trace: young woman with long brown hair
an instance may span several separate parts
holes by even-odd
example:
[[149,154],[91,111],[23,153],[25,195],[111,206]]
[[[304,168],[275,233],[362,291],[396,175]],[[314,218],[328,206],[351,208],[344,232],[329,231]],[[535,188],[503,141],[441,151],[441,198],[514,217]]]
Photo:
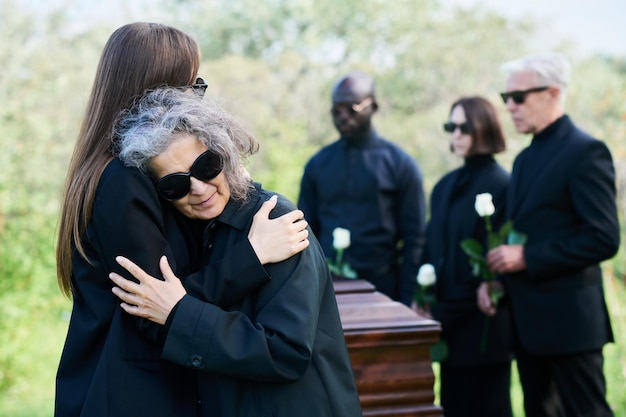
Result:
[[195,373],[161,359],[164,328],[147,320],[133,318],[120,309],[119,302],[112,293],[108,274],[113,271],[131,277],[114,261],[117,255],[128,256],[156,277],[161,277],[158,264],[161,256],[166,255],[186,288],[197,288],[213,303],[228,306],[270,279],[262,264],[283,260],[309,246],[301,211],[294,211],[274,220],[267,218],[276,201],[266,202],[255,217],[255,224],[246,240],[240,243],[243,251],[255,252],[257,263],[241,264],[235,255],[225,256],[220,264],[199,271],[204,225],[183,217],[157,195],[152,180],[135,168],[127,167],[116,157],[116,139],[112,133],[115,121],[119,114],[147,89],[164,85],[202,92],[207,86],[198,76],[200,53],[196,41],[178,29],[155,23],[133,23],[121,27],[112,34],[103,51],[67,176],[60,217],[57,251],[58,280],[61,290],[73,300],[72,316],[57,375],[55,415],[61,417],[86,416],[152,416],[197,415],[199,408]]

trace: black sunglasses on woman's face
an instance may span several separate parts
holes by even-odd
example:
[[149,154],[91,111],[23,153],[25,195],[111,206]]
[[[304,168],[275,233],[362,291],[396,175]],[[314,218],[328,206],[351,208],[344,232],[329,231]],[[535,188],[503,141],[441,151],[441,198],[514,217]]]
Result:
[[191,185],[191,176],[201,181],[210,181],[219,175],[223,169],[222,165],[222,161],[220,156],[208,150],[196,158],[188,172],[184,173],[175,173],[169,174],[157,180],[156,185],[157,190],[163,198],[169,201],[174,201],[182,198],[189,193]]
[[464,134],[468,134],[472,132],[472,130],[468,123],[466,122],[459,124],[458,124],[451,122],[447,122],[443,124],[443,126],[444,130],[449,133],[453,133],[457,128],[459,128],[461,133]]
[[207,89],[208,85],[203,78],[199,77],[198,77],[193,84],[179,87],[177,88],[185,90],[189,88],[195,93],[201,97],[203,97]]

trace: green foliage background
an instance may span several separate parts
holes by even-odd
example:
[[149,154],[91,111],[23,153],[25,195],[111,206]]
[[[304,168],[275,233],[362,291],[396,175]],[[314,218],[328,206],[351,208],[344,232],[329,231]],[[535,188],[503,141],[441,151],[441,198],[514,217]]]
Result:
[[[316,150],[336,137],[328,112],[332,83],[347,70],[360,69],[375,74],[380,111],[374,121],[380,132],[406,149],[418,161],[423,172],[427,194],[442,174],[460,164],[448,151],[447,136],[440,130],[453,100],[462,95],[484,95],[498,106],[508,137],[508,150],[498,158],[508,168],[517,152],[528,144],[529,138],[517,135],[497,96],[504,80],[498,66],[506,60],[547,48],[565,53],[573,63],[573,78],[568,97],[568,112],[583,129],[606,141],[613,153],[618,174],[619,210],[623,220],[626,208],[626,57],[580,56],[573,44],[546,36],[549,29],[532,21],[514,21],[481,9],[446,9],[436,0],[369,0],[267,0],[262,2],[250,0],[139,0],[116,11],[119,17],[102,16],[94,22],[77,22],[77,15],[89,5],[77,0],[66,0],[56,7],[23,0],[0,0],[0,81],[0,301],[0,416],[52,416],[55,373],[67,327],[72,302],[62,297],[56,285],[54,249],[61,188],[99,56],[111,31],[125,23],[137,20],[156,20],[179,27],[199,39],[204,57],[201,73],[209,82],[209,93],[222,97],[257,133],[263,148],[250,161],[249,170],[264,186],[296,200],[303,165]],[[626,416],[626,344],[624,310],[626,303],[624,250],[606,265],[608,297],[618,342],[605,348],[610,400],[618,415]],[[519,416],[519,387],[514,387]]]

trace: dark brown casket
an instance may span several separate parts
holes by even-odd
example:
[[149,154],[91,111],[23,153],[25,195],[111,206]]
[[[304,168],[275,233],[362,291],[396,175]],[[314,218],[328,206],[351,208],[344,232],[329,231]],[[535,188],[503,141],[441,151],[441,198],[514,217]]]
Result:
[[438,322],[422,317],[409,308],[376,291],[372,284],[363,280],[351,280],[338,278],[334,282],[339,311],[363,411],[363,416],[424,417],[439,417],[443,415],[442,408],[434,404],[434,376],[431,365],[430,347],[438,342],[441,327]]

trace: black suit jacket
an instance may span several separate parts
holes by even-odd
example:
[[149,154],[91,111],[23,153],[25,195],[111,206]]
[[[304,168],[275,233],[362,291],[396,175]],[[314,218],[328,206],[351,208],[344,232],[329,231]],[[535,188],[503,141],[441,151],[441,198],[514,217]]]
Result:
[[[475,212],[474,206],[476,194],[488,192],[492,194],[496,210],[491,219],[494,229],[498,230],[504,221],[506,196],[509,174],[489,155],[478,155],[467,160],[464,166],[445,175],[435,186],[431,195],[430,209],[431,215],[427,228],[423,263],[431,263],[435,267],[437,278],[435,289],[437,300],[432,310],[433,317],[442,323],[442,338],[448,346],[449,351],[446,364],[457,367],[466,367],[510,361],[512,349],[508,307],[505,299],[501,303],[496,316],[490,319],[478,310],[476,298],[476,290],[482,278],[473,276],[468,256],[461,250],[460,243],[463,239],[474,238],[486,245],[485,221]],[[480,349],[485,326],[488,326],[485,350]]]
[[[206,267],[194,274],[188,274],[200,265],[201,246],[194,245],[191,227],[170,204],[159,201],[152,181],[136,169],[126,167],[116,158],[106,168],[100,181],[84,241],[89,261],[74,253],[72,282],[73,306],[69,328],[56,378],[55,416],[62,417],[140,417],[167,417],[196,415],[199,396],[195,372],[161,359],[165,334],[163,327],[144,319],[134,318],[122,311],[117,298],[111,292],[112,284],[108,277],[109,272],[114,271],[131,278],[115,261],[115,255],[125,255],[154,276],[161,277],[158,263],[160,256],[166,255],[176,274],[183,279],[187,290],[202,292],[206,298],[224,306],[229,306],[247,292],[270,279],[264,269],[258,262],[247,240],[240,241],[238,250],[229,252],[238,258],[223,257],[223,261]],[[176,322],[169,328],[175,330]]]
[[563,116],[534,138],[530,146],[521,152],[514,164],[508,198],[508,216],[513,219],[516,229],[528,235],[524,250],[527,270],[508,276],[505,281],[520,342],[526,350],[539,355],[564,354],[598,349],[613,339],[609,316],[604,298],[600,262],[613,256],[619,247],[619,228],[615,197],[615,175],[611,154],[604,143],[593,138],[576,127],[567,116]]

